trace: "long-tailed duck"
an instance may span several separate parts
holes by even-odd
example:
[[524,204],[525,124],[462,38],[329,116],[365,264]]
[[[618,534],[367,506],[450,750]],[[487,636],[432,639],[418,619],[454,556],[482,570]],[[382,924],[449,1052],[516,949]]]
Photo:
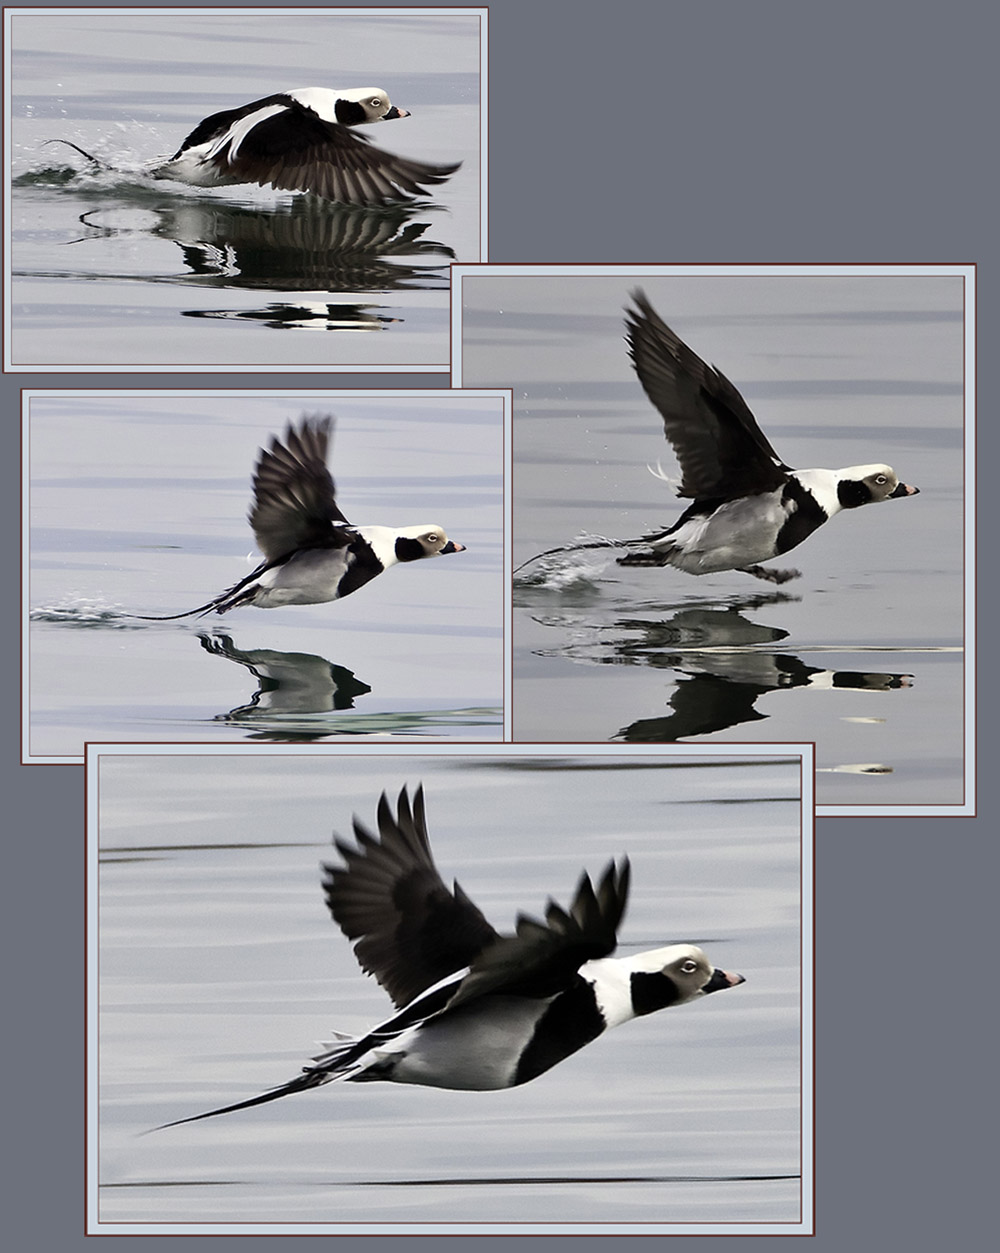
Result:
[[587,873],[581,876],[569,911],[549,900],[544,922],[519,914],[514,935],[499,935],[457,883],[449,890],[434,864],[427,834],[422,786],[416,790],[412,806],[404,786],[394,815],[384,791],[378,805],[378,837],[354,818],[355,846],[335,840],[344,865],[325,865],[323,885],[329,911],[353,947],[362,969],[374,976],[390,996],[398,1012],[359,1038],[340,1035],[292,1080],[255,1097],[165,1125],[172,1126],[258,1105],[331,1082],[384,1081],[463,1090],[505,1089],[534,1079],[608,1030],[635,1017],[739,985],[745,978],[714,968],[700,948],[682,943],[622,958],[611,958],[629,887],[629,860],[609,863],[595,887]]
[[695,576],[735,569],[778,584],[798,576],[799,571],[764,568],[757,564],[790,551],[840,510],[917,494],[919,489],[901,482],[892,467],[884,464],[857,465],[838,470],[814,469],[794,471],[777,456],[738,390],[718,369],[708,366],[663,322],[640,290],[632,294],[637,309],[626,311],[627,344],[634,367],[645,392],[663,418],[665,434],[673,448],[683,474],[678,494],[694,501],[671,527],[628,543],[649,545],[618,558],[619,565],[671,565]]
[[326,464],[331,417],[303,418],[297,427],[289,423],[283,441],[274,436],[268,449],[260,449],[253,476],[253,498],[248,518],[264,560],[250,574],[206,604],[182,613],[163,616],[133,615],[147,620],[164,621],[227,611],[246,604],[268,609],[287,605],[324,603],[347,596],[395,564],[463,551],[465,546],[451,541],[440,526],[428,523],[398,529],[382,526],[353,527],[336,504],[334,483]]
[[353,131],[356,126],[410,116],[409,112],[392,105],[386,92],[379,88],[361,88],[342,91],[311,87],[282,92],[207,117],[187,136],[175,156],[151,169],[152,176],[207,187],[246,183],[308,193],[343,203],[371,206],[426,193],[424,187],[442,183],[459,168],[460,163],[432,164],[390,154],[372,145],[368,137]]

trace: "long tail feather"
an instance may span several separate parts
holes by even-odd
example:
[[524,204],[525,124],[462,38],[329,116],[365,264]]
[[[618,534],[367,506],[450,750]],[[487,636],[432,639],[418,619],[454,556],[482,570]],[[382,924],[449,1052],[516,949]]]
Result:
[[86,159],[98,170],[105,170],[110,168],[107,164],[97,158],[73,142],[58,138],[45,141],[43,141],[43,146],[46,144],[61,144],[70,147]]
[[547,550],[535,555],[523,562],[513,570],[511,574],[516,574],[527,566],[542,558],[563,553],[580,551],[588,549],[627,547],[642,540],[619,540],[602,537],[596,540],[585,542],[577,542]]
[[171,615],[154,616],[131,614],[133,618],[150,621],[167,621],[206,615],[213,611],[221,614],[246,603],[251,603],[256,591],[256,579],[274,563],[265,561],[239,581],[215,597],[212,601],[191,610]]
[[276,1088],[254,1097],[223,1107],[163,1124],[150,1130],[159,1130],[201,1120],[267,1103],[285,1096],[312,1088],[329,1082],[339,1076],[319,1070],[306,1070],[294,1079]]
[[197,616],[204,616],[213,611],[222,612],[233,606],[222,607],[225,595],[195,609],[171,615],[160,615],[156,616],[132,614],[128,616],[139,620],[154,621],[168,621]]

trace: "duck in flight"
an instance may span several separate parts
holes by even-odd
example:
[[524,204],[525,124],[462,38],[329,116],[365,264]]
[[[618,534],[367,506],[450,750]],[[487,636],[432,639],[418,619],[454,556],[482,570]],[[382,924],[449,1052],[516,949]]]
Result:
[[342,203],[371,206],[425,194],[425,186],[441,184],[458,169],[458,163],[439,165],[398,157],[372,145],[369,137],[354,130],[356,126],[411,116],[392,104],[387,93],[378,87],[340,91],[312,87],[283,92],[207,117],[187,136],[175,156],[152,171],[154,177],[174,179],[197,186],[218,186],[248,183],[311,194]]
[[264,608],[323,603],[348,596],[393,565],[463,551],[465,546],[451,541],[440,526],[430,523],[398,528],[382,526],[355,527],[350,524],[336,503],[334,482],[326,464],[332,417],[304,417],[296,427],[289,422],[283,440],[273,436],[269,448],[260,450],[253,475],[253,497],[248,519],[264,559],[251,573],[207,603],[182,613],[160,616],[132,615],[147,621],[165,621],[226,611],[248,605]]
[[[373,145],[356,127],[410,116],[409,112],[392,105],[387,93],[380,88],[332,89],[310,87],[276,93],[236,108],[216,112],[199,123],[168,161],[157,163],[149,172],[156,179],[171,179],[199,187],[251,184],[311,194],[340,203],[370,207],[426,194],[426,188],[445,182],[462,163],[433,164],[391,154]],[[106,168],[103,162],[69,141],[61,141],[82,154],[98,169]]]
[[[706,364],[664,323],[641,291],[636,291],[625,321],[628,351],[642,387],[663,419],[664,431],[683,472],[677,495],[693,502],[670,527],[635,539],[611,542],[630,550],[616,560],[622,566],[672,566],[695,576],[735,570],[778,584],[799,576],[799,570],[767,568],[759,564],[790,551],[841,510],[918,494],[918,488],[904,484],[890,466],[877,463],[830,469],[792,470],[775,452],[737,388],[719,370]],[[549,550],[539,556],[582,548],[607,546],[604,542]]]
[[376,978],[394,1002],[396,1013],[358,1038],[339,1035],[292,1080],[255,1097],[167,1124],[172,1126],[259,1105],[327,1083],[383,1081],[462,1090],[505,1089],[534,1079],[608,1030],[635,1017],[682,1004],[745,982],[742,976],[714,968],[699,947],[681,943],[627,957],[611,958],[629,892],[629,862],[609,863],[596,885],[583,873],[568,911],[550,900],[543,921],[519,914],[514,934],[500,935],[456,882],[449,890],[434,864],[428,839],[422,786],[411,800],[404,786],[394,812],[384,791],[377,809],[378,835],[354,818],[355,845],[334,841],[344,864],[324,866],[323,886],[328,909],[353,947],[361,968]]

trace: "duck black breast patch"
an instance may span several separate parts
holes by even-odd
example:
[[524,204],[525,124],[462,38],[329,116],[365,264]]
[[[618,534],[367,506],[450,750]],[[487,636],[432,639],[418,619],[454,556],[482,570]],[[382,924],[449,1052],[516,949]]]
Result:
[[399,536],[394,543],[395,555],[400,562],[411,561],[425,557],[427,553],[423,544],[420,540]]
[[338,98],[335,105],[335,115],[337,122],[343,125],[357,125],[363,123],[366,119],[366,113],[361,103]]
[[369,544],[364,541],[355,541],[348,550],[347,567],[338,584],[338,593],[337,598],[341,598],[353,592],[381,573],[384,568]]
[[630,988],[632,1003],[636,1015],[644,1015],[672,1005],[679,999],[679,991],[675,982],[668,976],[660,972],[634,972],[630,978]]
[[775,556],[788,551],[804,541],[811,533],[828,520],[828,515],[809,490],[794,478],[789,478],[783,490],[781,500],[782,506],[790,512],[778,532],[775,543]]
[[593,987],[578,975],[571,987],[561,994],[550,1004],[536,1024],[533,1034],[518,1062],[513,1081],[513,1086],[525,1083],[541,1074],[593,1040],[605,1030],[606,1023],[597,1004]]
[[865,481],[851,480],[841,480],[838,484],[837,492],[839,502],[842,508],[853,508],[872,502],[873,498],[870,486]]

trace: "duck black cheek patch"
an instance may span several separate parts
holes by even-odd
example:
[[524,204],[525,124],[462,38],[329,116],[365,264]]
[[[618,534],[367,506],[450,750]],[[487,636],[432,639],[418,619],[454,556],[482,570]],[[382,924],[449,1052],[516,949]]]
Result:
[[838,483],[838,499],[843,509],[852,508],[864,505],[873,501],[872,493],[868,484],[862,481],[850,480],[843,480]]
[[680,993],[675,982],[668,976],[660,972],[633,972],[630,981],[630,989],[633,1009],[638,1017],[673,1005],[679,998]]
[[338,98],[335,105],[335,113],[337,122],[348,126],[361,124],[365,122],[366,116],[363,106],[359,103]]
[[396,557],[400,562],[414,561],[428,555],[427,550],[420,540],[401,536],[396,539],[394,548]]

